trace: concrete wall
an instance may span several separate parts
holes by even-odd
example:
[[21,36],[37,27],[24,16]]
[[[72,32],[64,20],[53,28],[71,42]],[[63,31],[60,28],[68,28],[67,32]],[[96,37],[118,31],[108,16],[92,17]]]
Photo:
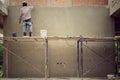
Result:
[[[33,36],[40,36],[40,30],[45,28],[48,32],[48,36],[78,36],[82,35],[84,37],[110,37],[114,36],[114,29],[113,22],[109,16],[109,11],[107,8],[103,7],[43,7],[35,6],[35,7],[32,13],[33,27]],[[45,45],[44,41],[39,41],[41,42],[9,42],[9,50],[13,52],[9,52],[9,77],[44,77],[45,57]],[[48,45],[49,49],[48,51],[49,55],[48,59],[49,65],[49,76],[52,77],[76,77],[77,75],[77,48],[76,41],[62,40],[51,40]],[[85,42],[84,44],[84,48],[83,52],[84,56],[84,72],[85,76],[94,77],[101,77],[105,76],[110,73],[115,73],[114,51],[114,43],[112,42]],[[9,14],[5,21],[4,30],[4,34],[6,37],[10,37],[12,33],[12,32],[16,32],[19,37],[23,36],[22,35],[22,25],[18,23],[18,19],[20,6],[9,6],[8,9]]]
[[117,15],[119,11],[120,14],[120,0],[111,0],[110,3],[110,14],[111,16],[116,14]]

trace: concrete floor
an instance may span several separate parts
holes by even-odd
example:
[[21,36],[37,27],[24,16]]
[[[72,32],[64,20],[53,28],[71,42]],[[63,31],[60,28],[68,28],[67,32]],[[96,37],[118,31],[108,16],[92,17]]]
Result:
[[[49,78],[46,80],[109,80],[107,79],[103,78],[105,79],[101,78],[82,78],[84,79],[78,78]],[[1,78],[0,80],[45,80],[45,78]],[[116,80],[120,80],[120,79],[114,79]],[[111,80],[112,80],[112,79],[111,78]]]

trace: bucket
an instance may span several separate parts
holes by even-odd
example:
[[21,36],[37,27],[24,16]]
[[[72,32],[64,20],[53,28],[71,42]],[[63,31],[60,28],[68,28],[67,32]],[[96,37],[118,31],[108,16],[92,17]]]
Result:
[[114,76],[113,74],[108,74],[107,76],[108,80],[113,80]]
[[43,38],[47,37],[47,30],[40,30],[40,36]]
[[17,37],[17,33],[15,32],[13,32],[12,35],[12,37]]

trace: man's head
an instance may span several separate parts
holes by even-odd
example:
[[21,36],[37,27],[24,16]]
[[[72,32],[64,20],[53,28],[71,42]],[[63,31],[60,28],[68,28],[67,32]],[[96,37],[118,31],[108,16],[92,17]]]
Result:
[[25,1],[24,0],[22,4],[23,8],[25,6],[27,6],[27,2]]

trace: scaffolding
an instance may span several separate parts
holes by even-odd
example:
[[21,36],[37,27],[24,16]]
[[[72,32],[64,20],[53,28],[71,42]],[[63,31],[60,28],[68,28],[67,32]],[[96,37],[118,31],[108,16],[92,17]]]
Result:
[[[45,71],[44,69],[45,73],[45,80],[47,80],[47,79],[49,76],[49,72],[48,57],[48,50],[49,40],[75,40],[77,44],[77,66],[78,64],[77,69],[77,77],[79,77],[83,80],[84,76],[83,69],[83,42],[114,42],[119,40],[119,36],[118,38],[112,37],[108,37],[94,38],[85,38],[81,36],[79,37],[47,37],[43,38],[39,37],[8,37],[0,38],[2,40],[4,40],[5,52],[5,60],[6,58],[5,63],[5,74],[7,78],[8,76],[8,52],[11,52],[8,50],[9,44],[8,46],[8,41],[35,41],[39,42],[40,40],[44,40],[45,42]],[[103,61],[107,59],[109,58],[105,58]],[[91,68],[88,72],[92,70]],[[13,54],[12,51],[11,53]],[[108,56],[109,57],[112,55]],[[97,65],[96,63],[96,65],[95,68]]]

